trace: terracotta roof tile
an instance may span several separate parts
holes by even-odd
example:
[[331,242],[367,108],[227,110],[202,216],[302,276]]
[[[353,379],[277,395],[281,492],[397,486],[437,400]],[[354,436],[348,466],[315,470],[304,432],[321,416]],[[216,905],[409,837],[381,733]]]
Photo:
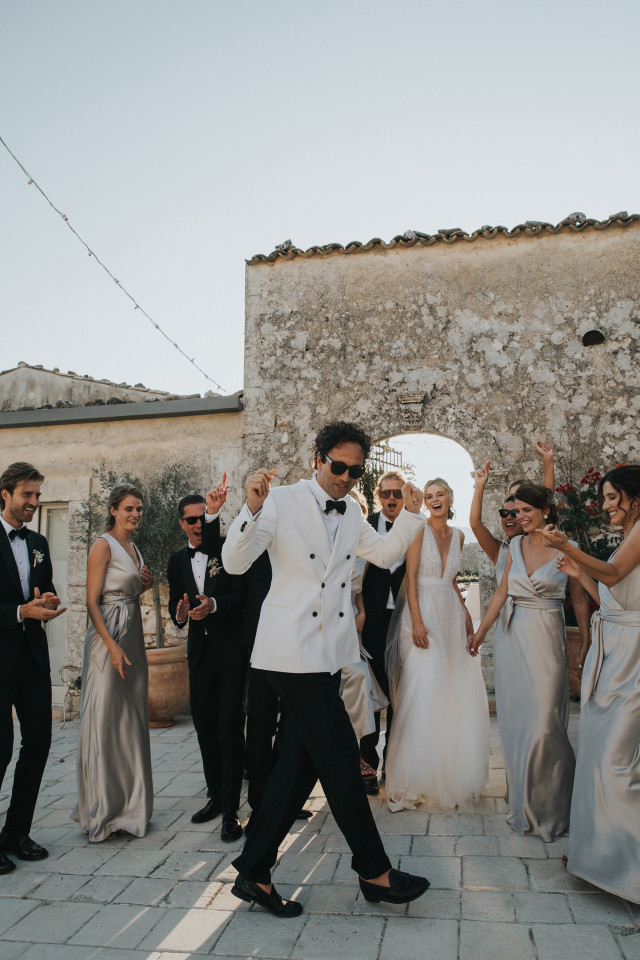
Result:
[[254,265],[298,258],[325,257],[335,253],[348,254],[367,252],[377,247],[385,249],[404,248],[420,245],[430,246],[442,243],[451,244],[460,241],[472,242],[481,239],[491,239],[504,235],[512,238],[529,237],[544,234],[555,234],[568,231],[582,232],[588,229],[603,230],[614,226],[623,227],[640,220],[640,215],[621,211],[602,221],[587,218],[581,211],[572,213],[556,225],[540,221],[527,221],[514,227],[510,230],[506,227],[485,225],[470,234],[458,227],[440,229],[433,235],[410,229],[388,242],[376,237],[365,243],[352,241],[344,246],[338,243],[332,243],[321,246],[313,246],[305,250],[298,248],[289,239],[279,244],[270,255],[256,254],[246,262],[250,265]]

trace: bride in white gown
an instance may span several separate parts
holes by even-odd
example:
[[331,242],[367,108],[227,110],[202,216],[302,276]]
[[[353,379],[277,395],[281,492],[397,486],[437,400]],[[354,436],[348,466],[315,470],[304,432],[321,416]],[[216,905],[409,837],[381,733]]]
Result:
[[487,697],[479,662],[466,652],[467,635],[473,634],[473,626],[456,581],[464,535],[446,522],[452,515],[453,494],[448,484],[439,478],[427,484],[424,491],[429,517],[424,529],[407,551],[406,602],[398,604],[391,624],[387,658],[394,717],[387,758],[386,791],[391,812],[413,808],[422,801],[444,808],[461,807],[477,796],[487,780],[489,759],[489,721]]

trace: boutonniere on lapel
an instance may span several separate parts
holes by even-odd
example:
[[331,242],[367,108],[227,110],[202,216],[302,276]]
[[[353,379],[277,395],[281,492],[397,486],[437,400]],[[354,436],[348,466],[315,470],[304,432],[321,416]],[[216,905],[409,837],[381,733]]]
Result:
[[33,550],[33,568],[34,568],[44,561],[44,554],[38,550]]
[[218,574],[223,568],[222,564],[214,557],[210,557],[207,563],[207,568],[210,578]]

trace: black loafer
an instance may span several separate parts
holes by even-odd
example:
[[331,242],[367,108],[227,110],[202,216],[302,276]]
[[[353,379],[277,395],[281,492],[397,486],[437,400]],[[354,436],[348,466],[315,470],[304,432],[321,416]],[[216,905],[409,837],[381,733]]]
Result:
[[223,819],[220,834],[221,840],[225,842],[232,842],[239,839],[242,835],[243,831],[241,826],[237,818]]
[[31,839],[28,835],[20,834],[8,834],[3,831],[0,835],[0,851],[4,853],[10,853],[25,861],[36,861],[48,857],[48,851]]
[[14,862],[10,859],[3,853],[0,853],[0,875],[7,874],[13,871],[16,866]]
[[302,912],[302,905],[295,901],[286,901],[281,898],[274,885],[269,895],[256,884],[238,874],[231,892],[240,899],[250,903],[256,903],[279,918],[291,918],[299,916]]
[[221,814],[222,810],[218,802],[212,799],[210,799],[203,808],[195,813],[191,818],[191,823],[202,823],[207,822],[215,818]]
[[313,811],[303,808],[298,813],[295,818],[298,821],[309,820],[313,815]]
[[392,869],[391,868],[389,876],[390,887],[384,887],[359,878],[360,888],[365,899],[371,903],[378,903],[382,901],[399,904],[409,902],[416,899],[425,893],[430,885],[428,879]]

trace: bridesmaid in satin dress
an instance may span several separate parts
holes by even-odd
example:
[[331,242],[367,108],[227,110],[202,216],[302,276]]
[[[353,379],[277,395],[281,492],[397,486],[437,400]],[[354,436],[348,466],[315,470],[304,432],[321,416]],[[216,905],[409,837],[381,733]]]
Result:
[[[523,534],[515,508],[515,494],[520,486],[530,481],[520,479],[510,483],[507,496],[499,513],[501,526],[505,539],[501,540],[494,536],[482,521],[482,508],[484,492],[490,473],[491,462],[487,461],[475,474],[474,492],[470,512],[469,524],[481,548],[494,566],[497,583],[501,581],[506,564],[509,543],[512,538]],[[536,440],[533,447],[543,460],[543,486],[551,490],[555,489],[554,449],[548,443]]]
[[77,761],[78,802],[72,815],[93,842],[99,842],[121,830],[138,837],[145,836],[153,805],[153,794],[148,723],[148,676],[139,595],[152,585],[152,577],[131,537],[139,525],[142,514],[142,493],[132,485],[120,484],[110,492],[107,513],[107,531],[94,544],[89,554],[87,578],[87,608],[91,621],[85,637],[80,726]]
[[[568,826],[575,762],[575,757],[568,738],[569,698],[566,663],[566,645],[563,605],[568,577],[556,568],[557,552],[543,544],[541,531],[549,521],[558,522],[551,490],[534,484],[523,484],[517,491],[515,505],[524,535],[511,539],[505,572],[477,632],[470,639],[467,649],[472,656],[476,656],[490,628],[501,613],[501,622],[496,632],[494,648],[497,712],[507,775],[509,809],[508,824],[520,835],[537,835],[548,843],[561,835]],[[570,583],[572,599],[581,635],[586,638],[588,627],[588,603],[583,588],[573,579]]]
[[600,494],[611,525],[623,528],[623,541],[606,563],[594,558],[574,547],[561,532],[549,527],[543,534],[545,540],[564,554],[557,564],[572,577],[577,577],[601,606],[592,621],[592,644],[584,664],[578,756],[572,804],[568,857],[568,871],[604,890],[640,904],[640,522],[640,466],[623,465],[609,472],[600,483]]

